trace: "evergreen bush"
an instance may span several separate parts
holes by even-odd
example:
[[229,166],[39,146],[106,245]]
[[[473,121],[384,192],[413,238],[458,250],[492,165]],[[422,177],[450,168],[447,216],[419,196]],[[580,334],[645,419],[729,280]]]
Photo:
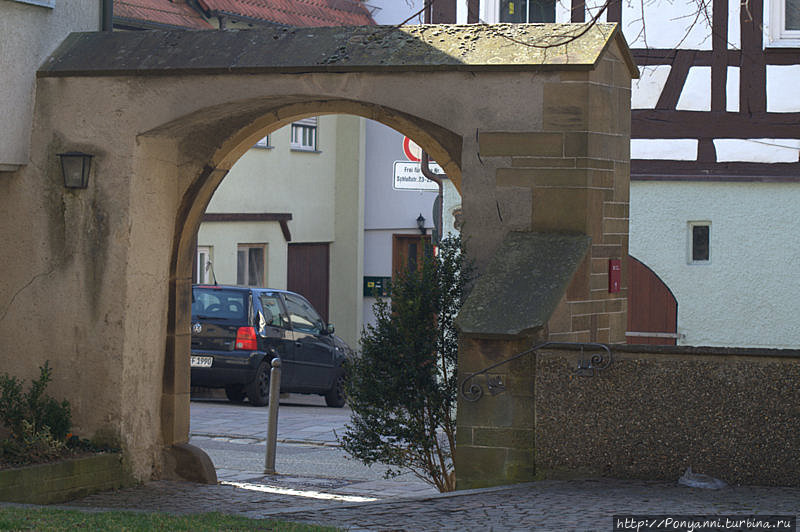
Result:
[[347,395],[352,417],[339,441],[346,452],[366,465],[380,463],[390,466],[386,476],[395,476],[407,471],[432,484],[442,492],[456,489],[452,458],[455,447],[455,415],[457,384],[456,368],[458,341],[454,320],[464,298],[466,288],[471,276],[471,267],[465,263],[459,236],[442,240],[437,257],[426,253],[420,267],[398,272],[392,284],[391,303],[379,297],[373,308],[376,318],[375,324],[366,327],[361,338],[361,355],[348,363]]

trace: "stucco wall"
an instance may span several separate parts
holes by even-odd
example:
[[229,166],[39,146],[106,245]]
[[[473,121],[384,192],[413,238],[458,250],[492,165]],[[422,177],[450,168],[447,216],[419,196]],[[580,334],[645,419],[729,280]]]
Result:
[[[797,184],[753,183],[644,182],[631,182],[630,221],[630,253],[651,268],[672,290],[678,302],[678,331],[681,344],[768,347],[797,347],[800,343],[800,301],[797,297],[797,275],[800,270],[800,250],[797,244],[797,235],[800,230],[796,208],[800,201],[800,188]],[[690,221],[710,221],[710,262],[690,264],[688,258]]]
[[95,0],[72,0],[55,2],[55,7],[51,8],[11,1],[0,2],[0,32],[2,36],[0,92],[3,96],[0,100],[0,150],[0,171],[13,169],[10,165],[28,164],[28,159],[34,101],[35,71],[70,32],[99,30],[101,1]]
[[211,258],[216,279],[219,284],[236,284],[237,262],[237,244],[266,244],[267,261],[266,268],[266,286],[278,289],[286,289],[288,246],[284,238],[278,222],[204,222],[198,232],[198,246],[211,246]]

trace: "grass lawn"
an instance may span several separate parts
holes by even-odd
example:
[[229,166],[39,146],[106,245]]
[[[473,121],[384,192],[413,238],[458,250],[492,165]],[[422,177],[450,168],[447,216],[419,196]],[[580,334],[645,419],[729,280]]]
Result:
[[336,528],[277,521],[252,519],[216,513],[177,515],[154,513],[142,513],[117,511],[96,513],[40,508],[0,507],[0,530],[27,530],[48,531],[77,529],[82,530],[137,531],[213,531],[224,530],[302,532],[336,531]]

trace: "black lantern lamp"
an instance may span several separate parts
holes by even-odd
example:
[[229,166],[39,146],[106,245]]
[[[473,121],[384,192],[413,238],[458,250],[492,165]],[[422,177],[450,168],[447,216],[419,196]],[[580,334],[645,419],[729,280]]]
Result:
[[80,152],[74,152],[58,153],[61,160],[61,166],[65,189],[66,188],[87,189],[88,181],[93,155]]
[[426,234],[425,222],[426,220],[422,214],[420,213],[416,220],[417,226],[420,231],[422,235]]

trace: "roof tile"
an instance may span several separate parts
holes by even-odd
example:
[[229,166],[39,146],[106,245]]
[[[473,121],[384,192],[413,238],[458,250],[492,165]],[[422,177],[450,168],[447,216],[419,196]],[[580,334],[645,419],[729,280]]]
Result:
[[204,19],[201,14],[184,2],[173,2],[169,0],[114,0],[114,18],[151,22],[168,26],[192,29],[211,29],[214,27]]
[[236,15],[283,25],[306,27],[350,25],[371,25],[375,23],[366,7],[361,1],[357,0],[204,0],[204,3],[212,13]]

